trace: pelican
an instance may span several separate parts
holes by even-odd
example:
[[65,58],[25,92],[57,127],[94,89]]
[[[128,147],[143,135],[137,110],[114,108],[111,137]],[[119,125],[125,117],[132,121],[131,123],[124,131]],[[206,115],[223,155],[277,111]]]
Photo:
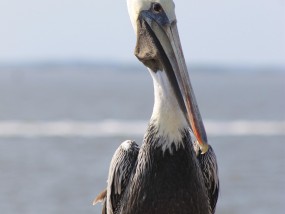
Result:
[[102,214],[213,214],[217,203],[219,188],[218,169],[215,154],[212,147],[208,144],[207,137],[188,73],[178,33],[174,2],[170,0],[127,0],[128,9],[132,24],[137,37],[135,55],[148,69],[153,80],[154,90],[154,103],[153,112],[142,144],[140,148],[134,141],[128,140],[122,143],[113,155],[110,166],[106,189],[97,196],[93,203],[103,202]]

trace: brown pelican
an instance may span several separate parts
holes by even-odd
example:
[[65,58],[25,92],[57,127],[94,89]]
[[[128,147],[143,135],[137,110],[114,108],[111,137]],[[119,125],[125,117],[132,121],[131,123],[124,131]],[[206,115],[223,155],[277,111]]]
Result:
[[152,115],[141,148],[133,141],[126,141],[121,144],[113,156],[110,166],[106,190],[99,194],[93,203],[103,202],[103,213],[112,214],[207,214],[214,213],[218,196],[219,186],[216,157],[212,148],[207,142],[207,137],[191,84],[181,46],[177,28],[177,22],[174,9],[174,4],[172,0],[128,0],[128,9],[133,26],[137,36],[137,43],[135,49],[135,55],[148,69],[153,79],[155,101]]

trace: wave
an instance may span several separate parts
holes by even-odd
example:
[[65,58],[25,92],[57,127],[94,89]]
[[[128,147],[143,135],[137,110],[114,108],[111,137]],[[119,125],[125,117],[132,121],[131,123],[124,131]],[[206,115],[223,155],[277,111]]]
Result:
[[[76,121],[0,121],[0,138],[9,137],[22,137],[26,138],[33,137],[103,137],[128,136],[143,136],[147,127],[148,121],[134,121],[112,120],[105,120],[103,121],[94,121],[90,122]],[[285,121],[248,121],[244,120],[230,121],[220,121],[206,120],[205,125],[208,135],[213,136],[285,136]]]
[[[104,137],[127,136],[133,135],[134,136],[142,136],[146,130],[148,122],[146,121],[133,121],[111,120],[105,120],[103,121],[92,121],[90,122],[74,121],[0,121],[0,137],[74,137]],[[205,125],[208,135],[213,136],[285,136],[285,121],[249,121],[245,120],[229,121],[220,121],[206,120]]]

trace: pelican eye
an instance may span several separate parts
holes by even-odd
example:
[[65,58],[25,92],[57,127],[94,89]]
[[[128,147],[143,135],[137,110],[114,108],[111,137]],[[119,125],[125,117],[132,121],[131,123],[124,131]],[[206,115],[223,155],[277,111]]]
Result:
[[158,3],[153,3],[152,6],[152,8],[155,13],[159,13],[163,11],[163,10],[162,6]]

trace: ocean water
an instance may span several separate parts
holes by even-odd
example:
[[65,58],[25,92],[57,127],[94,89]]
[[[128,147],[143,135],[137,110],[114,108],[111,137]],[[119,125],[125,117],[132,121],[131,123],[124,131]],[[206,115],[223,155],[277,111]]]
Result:
[[[46,67],[0,68],[0,213],[11,214],[25,214],[100,213],[101,205],[92,206],[92,200],[106,185],[108,169],[112,155],[121,142],[127,139],[134,139],[140,144],[152,111],[153,99],[152,80],[144,68],[122,66],[102,67]],[[190,74],[202,115],[204,119],[210,142],[214,148],[218,159],[221,191],[216,214],[234,214],[247,213],[254,214],[285,214],[285,72],[239,72],[194,70]]]

